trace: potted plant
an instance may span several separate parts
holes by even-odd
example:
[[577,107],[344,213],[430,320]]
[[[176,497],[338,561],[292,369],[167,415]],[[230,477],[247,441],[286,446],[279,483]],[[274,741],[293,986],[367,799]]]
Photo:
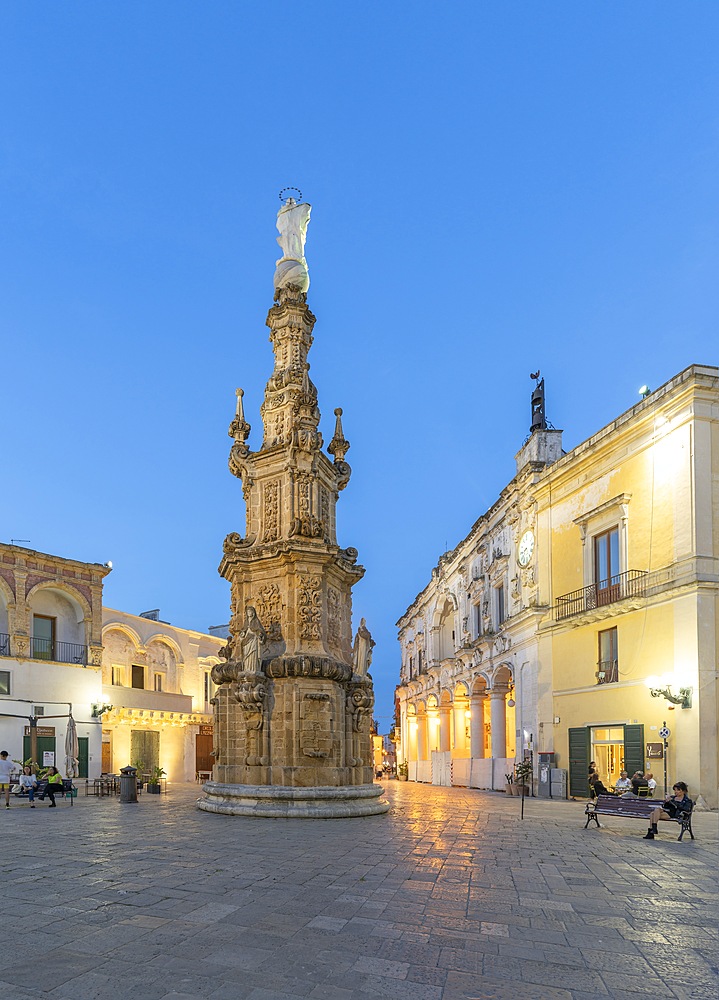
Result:
[[132,765],[136,770],[137,774],[136,775],[137,787],[140,792],[143,788],[143,775],[145,767],[144,761],[140,760],[136,760]]
[[162,767],[154,766],[147,781],[147,789],[148,793],[159,794],[161,789],[160,783],[160,779],[165,776],[166,772]]
[[533,764],[531,759],[527,758],[515,765],[515,779],[517,783],[517,795],[529,795],[530,785],[533,775]]
[[408,762],[405,760],[400,762],[397,766],[397,776],[400,781],[408,781]]
[[514,773],[505,773],[506,785],[506,793],[510,795],[514,795],[516,786],[514,780]]

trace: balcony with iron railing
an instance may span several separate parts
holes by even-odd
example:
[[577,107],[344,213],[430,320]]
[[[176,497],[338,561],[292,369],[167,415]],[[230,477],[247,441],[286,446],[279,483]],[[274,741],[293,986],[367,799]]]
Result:
[[618,660],[615,659],[611,660],[599,661],[597,672],[597,685],[619,682],[618,669]]
[[32,637],[30,641],[30,659],[43,660],[56,662],[87,665],[87,646],[75,643],[59,641],[53,639]]
[[4,656],[8,657],[11,655],[10,650],[10,635],[6,633],[0,633],[0,656]]
[[588,613],[617,602],[628,599],[645,597],[646,593],[648,573],[640,570],[631,570],[556,598],[556,620],[560,621],[576,615]]

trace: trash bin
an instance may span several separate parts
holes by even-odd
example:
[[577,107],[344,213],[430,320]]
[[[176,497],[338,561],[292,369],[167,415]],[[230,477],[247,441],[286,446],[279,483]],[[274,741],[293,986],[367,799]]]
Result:
[[121,778],[120,779],[120,803],[130,803],[138,801],[136,773],[137,775],[137,769],[131,766],[127,766],[120,769]]

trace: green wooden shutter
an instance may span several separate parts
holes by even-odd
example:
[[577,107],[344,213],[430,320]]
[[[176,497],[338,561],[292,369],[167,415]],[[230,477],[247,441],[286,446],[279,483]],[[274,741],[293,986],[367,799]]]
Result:
[[577,728],[569,728],[569,795],[575,797],[587,797],[589,792],[588,779],[588,770],[590,750],[590,730],[587,726]]
[[644,744],[644,725],[624,725],[624,768],[631,777],[635,771],[639,771],[644,772],[645,765],[644,758],[645,749]]

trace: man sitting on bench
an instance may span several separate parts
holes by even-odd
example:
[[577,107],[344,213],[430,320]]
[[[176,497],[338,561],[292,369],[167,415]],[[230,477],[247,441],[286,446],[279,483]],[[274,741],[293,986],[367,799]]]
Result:
[[658,832],[658,821],[666,821],[681,819],[682,813],[691,813],[693,806],[693,801],[687,796],[688,788],[685,782],[679,781],[673,785],[674,795],[661,806],[654,809],[650,815],[648,832],[643,839],[654,839]]

